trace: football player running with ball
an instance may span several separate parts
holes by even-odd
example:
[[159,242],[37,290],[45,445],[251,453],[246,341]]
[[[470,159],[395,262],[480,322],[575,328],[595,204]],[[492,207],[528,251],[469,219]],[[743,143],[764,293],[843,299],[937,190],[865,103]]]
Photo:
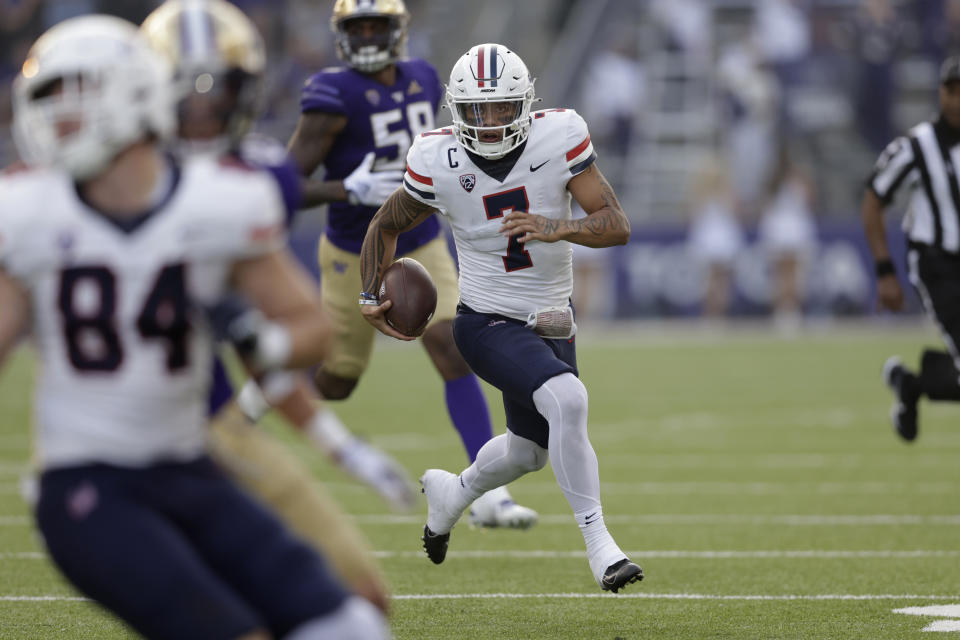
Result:
[[19,152],[30,168],[0,177],[0,361],[25,330],[31,331],[41,365],[36,392],[36,448],[42,473],[35,517],[51,559],[76,587],[149,638],[386,638],[390,633],[375,606],[341,588],[319,556],[228,480],[208,456],[206,402],[213,352],[212,332],[203,311],[233,291],[244,295],[273,324],[274,348],[260,343],[247,355],[263,369],[307,367],[326,356],[332,335],[314,286],[284,245],[283,208],[277,183],[259,171],[211,157],[180,164],[160,147],[176,126],[169,69],[128,21],[106,16],[85,16],[60,23],[36,40],[14,84],[14,132]]
[[[569,302],[572,291],[572,243],[599,248],[627,243],[631,227],[613,191],[597,167],[586,124],[575,111],[561,108],[530,113],[534,95],[533,81],[520,57],[503,45],[488,43],[472,47],[453,67],[446,95],[454,126],[426,132],[416,138],[408,154],[403,187],[392,194],[373,219],[362,247],[362,303],[376,297],[383,273],[393,260],[398,235],[428,220],[436,209],[448,216],[456,242],[460,267],[460,302],[454,324],[455,342],[474,372],[502,391],[508,431],[484,444],[474,463],[457,475],[439,469],[428,469],[420,479],[429,505],[423,540],[428,557],[436,564],[444,560],[451,530],[466,507],[480,494],[542,468],[550,458],[557,479],[585,539],[590,570],[601,589],[615,591],[642,578],[642,569],[628,559],[606,529],[600,499],[598,461],[587,435],[587,391],[577,376],[573,311]],[[365,318],[384,334],[406,339],[386,323],[383,316],[391,303],[360,305]],[[581,205],[588,217],[571,221],[570,196]]]
[[[304,177],[312,175],[321,164],[327,170],[323,180],[306,180],[303,201],[307,207],[329,202],[327,227],[319,247],[323,302],[336,327],[333,352],[322,364],[314,380],[321,395],[330,401],[348,398],[369,364],[375,333],[357,309],[357,291],[360,285],[360,250],[368,224],[380,205],[399,187],[410,139],[434,128],[435,115],[444,89],[435,69],[424,60],[404,58],[408,13],[402,0],[336,0],[331,21],[339,56],[347,67],[322,70],[308,79],[301,96],[302,116],[288,146]],[[458,298],[456,269],[438,220],[429,216],[421,226],[397,238],[396,255],[415,259],[427,268],[438,288],[437,310],[421,340],[444,383],[447,411],[462,440],[470,462],[493,434],[488,408],[479,382],[457,349],[451,328]],[[526,529],[536,522],[537,513],[514,502],[505,487],[477,497],[470,516],[472,525]]]

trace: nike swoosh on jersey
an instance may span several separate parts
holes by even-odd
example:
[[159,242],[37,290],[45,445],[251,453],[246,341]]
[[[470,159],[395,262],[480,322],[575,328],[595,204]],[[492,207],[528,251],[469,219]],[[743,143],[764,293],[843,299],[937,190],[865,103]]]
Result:
[[530,167],[530,171],[533,172],[537,171],[538,169],[542,167],[550,161],[549,158],[548,160],[536,166],[535,166],[531,164]]

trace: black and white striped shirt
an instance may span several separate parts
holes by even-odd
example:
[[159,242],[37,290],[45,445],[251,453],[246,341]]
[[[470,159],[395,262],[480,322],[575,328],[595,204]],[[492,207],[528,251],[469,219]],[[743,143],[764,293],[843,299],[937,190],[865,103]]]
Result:
[[903,229],[911,242],[937,247],[952,253],[960,253],[960,187],[955,169],[960,163],[960,138],[941,121],[919,123],[906,134],[896,139],[881,153],[867,184],[884,204],[889,204],[902,184],[906,181],[910,190],[908,210],[903,222]]

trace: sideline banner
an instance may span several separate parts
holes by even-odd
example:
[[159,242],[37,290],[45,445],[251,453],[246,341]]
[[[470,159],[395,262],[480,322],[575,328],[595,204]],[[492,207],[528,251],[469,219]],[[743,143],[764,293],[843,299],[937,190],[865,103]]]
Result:
[[[696,315],[700,313],[707,286],[707,268],[688,248],[686,226],[636,227],[628,245],[608,250],[613,276],[614,313],[616,317]],[[805,315],[840,316],[872,313],[876,308],[874,268],[862,229],[858,223],[821,225],[817,233],[817,244],[804,259],[800,285]],[[756,240],[756,231],[748,231],[746,245],[732,263],[732,288],[729,315],[740,316],[769,314],[774,291],[772,258]],[[888,237],[899,277],[904,288],[909,312],[923,312],[918,299],[906,277],[905,260],[905,238],[897,225],[889,225]]]

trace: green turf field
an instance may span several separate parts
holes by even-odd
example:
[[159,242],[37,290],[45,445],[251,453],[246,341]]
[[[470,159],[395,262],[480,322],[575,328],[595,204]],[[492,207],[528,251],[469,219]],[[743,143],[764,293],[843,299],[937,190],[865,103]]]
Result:
[[[617,595],[601,594],[588,571],[581,537],[549,468],[528,476],[511,487],[515,498],[540,512],[543,520],[528,532],[471,529],[463,522],[454,529],[447,561],[435,567],[421,554],[419,538],[425,510],[409,515],[389,514],[376,497],[327,467],[320,456],[300,446],[297,450],[357,518],[379,554],[394,593],[393,629],[398,639],[752,639],[756,638],[833,639],[920,638],[922,629],[957,629],[940,635],[960,638],[960,406],[922,404],[920,438],[910,447],[898,441],[886,420],[891,397],[880,381],[880,367],[888,354],[899,353],[912,365],[922,345],[939,345],[936,334],[926,329],[840,329],[784,341],[764,332],[739,331],[721,338],[694,330],[646,328],[609,335],[583,334],[579,348],[581,374],[590,392],[591,439],[599,455],[605,518],[618,543],[644,568],[647,578]],[[16,484],[28,458],[29,374],[27,353],[20,352],[0,378],[0,638],[127,638],[133,635],[66,585],[44,557]],[[447,422],[441,385],[418,346],[381,344],[368,377],[338,412],[348,424],[400,458],[414,475],[431,466],[457,471],[466,463],[457,437]],[[894,610],[934,606],[947,608],[912,616]],[[499,398],[490,396],[498,431],[503,429]]]

